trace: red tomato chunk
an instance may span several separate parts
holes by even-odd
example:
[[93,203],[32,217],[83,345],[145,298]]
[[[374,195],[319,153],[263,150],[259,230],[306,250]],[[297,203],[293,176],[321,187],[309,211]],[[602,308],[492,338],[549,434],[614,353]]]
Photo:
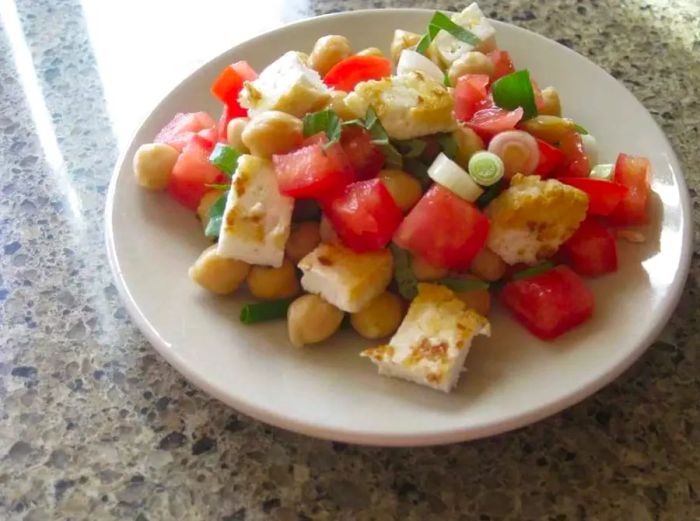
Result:
[[578,133],[573,131],[564,135],[560,142],[559,147],[566,159],[563,165],[555,173],[555,177],[587,177],[591,169],[589,161],[585,154],[581,137]]
[[595,219],[587,218],[574,234],[562,247],[562,252],[570,265],[578,273],[585,276],[599,276],[617,270],[617,254],[615,238],[609,230]]
[[488,53],[487,55],[494,65],[494,72],[491,79],[494,81],[515,71],[515,68],[508,52],[503,50],[495,50]]
[[353,91],[356,85],[361,82],[371,80],[377,80],[391,75],[392,64],[388,59],[376,56],[361,56],[355,55],[341,61],[332,67],[328,72],[324,78],[324,82],[329,86],[342,91],[349,92]]
[[565,156],[559,149],[540,139],[537,139],[538,148],[540,153],[538,166],[536,168],[534,173],[543,177],[547,177],[560,166],[562,165],[565,160]]
[[628,191],[620,203],[610,216],[610,223],[624,225],[638,225],[647,223],[647,207],[650,190],[650,176],[651,166],[649,160],[643,157],[638,157],[620,154],[615,165],[614,174],[614,181],[627,187]]
[[245,61],[239,61],[225,68],[212,85],[211,92],[229,108],[229,118],[239,117],[247,115],[247,110],[242,107],[238,101],[238,97],[244,85],[244,81],[252,81],[257,78],[257,74],[251,66]]
[[377,179],[372,179],[353,183],[347,186],[341,194],[324,202],[323,209],[344,244],[356,252],[361,252],[381,249],[387,245],[401,222],[403,215],[393,198],[381,180]]
[[469,121],[478,109],[480,104],[487,97],[487,87],[489,83],[489,76],[478,74],[467,74],[458,79],[454,94],[455,116],[459,121]]
[[205,112],[198,112],[194,113],[177,113],[170,122],[164,126],[162,130],[155,136],[154,143],[162,143],[167,144],[179,151],[182,151],[185,145],[193,135],[199,132],[216,126],[214,119]]
[[308,145],[290,153],[272,156],[278,180],[280,192],[286,195],[297,198],[312,198],[321,199],[339,191],[354,180],[355,176],[351,163],[340,144],[336,143],[325,149],[323,143],[327,143],[327,138],[323,135],[314,138],[317,143]]
[[558,266],[550,271],[525,279],[508,282],[501,291],[500,300],[511,312],[530,332],[544,340],[553,339],[591,318],[594,308],[594,295],[585,285],[582,279],[567,266]]
[[358,126],[353,126],[344,127],[340,142],[352,165],[356,174],[357,179],[361,180],[375,177],[381,169],[384,163],[384,156],[377,146],[372,143],[372,139],[368,131]]
[[602,179],[574,177],[576,178],[561,178],[560,181],[583,191],[588,195],[589,199],[588,214],[606,216],[613,212],[628,191],[627,187],[619,183],[609,181]]
[[213,148],[213,143],[199,135],[194,134],[184,147],[174,166],[168,188],[169,194],[179,202],[192,210],[196,210],[203,195],[209,189],[206,185],[223,181],[224,176],[209,160],[209,156]]
[[435,265],[455,269],[467,269],[475,256],[484,246],[489,231],[489,220],[472,204],[462,199],[450,191],[436,184],[427,191],[406,217],[394,237],[394,241],[399,246]]

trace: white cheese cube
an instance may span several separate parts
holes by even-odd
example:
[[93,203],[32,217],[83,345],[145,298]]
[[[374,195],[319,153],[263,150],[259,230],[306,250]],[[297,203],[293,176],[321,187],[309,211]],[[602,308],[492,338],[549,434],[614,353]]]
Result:
[[299,262],[298,267],[304,272],[300,283],[307,292],[317,294],[340,309],[350,313],[359,311],[378,295],[385,291],[391,280],[393,271],[393,256],[389,250],[383,250],[361,253],[354,252],[339,244],[330,244],[322,243]]
[[388,344],[365,350],[361,355],[369,358],[378,366],[379,374],[404,379],[448,393],[457,383],[473,339],[477,335],[490,335],[490,325],[487,319],[470,309],[447,287],[435,284],[421,283],[418,286],[418,296],[412,301],[407,314],[399,328]]
[[278,267],[282,265],[285,247],[290,231],[290,225],[293,208],[293,199],[280,193],[274,168],[270,160],[244,154],[239,160],[237,169],[232,178],[232,184],[227,201],[219,237],[217,252],[220,256],[237,259],[251,264]]
[[445,31],[440,31],[433,41],[434,46],[439,58],[446,67],[449,67],[454,61],[470,51],[490,52],[496,48],[495,29],[488,19],[484,15],[477,3],[472,3],[461,12],[452,16],[452,21],[458,25],[468,30],[480,39],[480,43],[475,46],[459,40]]
[[239,101],[242,106],[248,109],[249,115],[253,116],[268,110],[277,110],[301,117],[306,113],[318,110],[325,106],[330,99],[330,91],[317,72],[306,65],[296,51],[289,51],[263,70],[257,79],[251,82],[245,82],[244,87],[239,96]]

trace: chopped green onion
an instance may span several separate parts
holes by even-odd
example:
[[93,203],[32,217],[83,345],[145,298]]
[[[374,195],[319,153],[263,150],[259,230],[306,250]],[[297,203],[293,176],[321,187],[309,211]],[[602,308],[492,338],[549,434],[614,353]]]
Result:
[[329,140],[329,144],[337,142],[340,138],[342,127],[341,121],[337,114],[332,109],[329,109],[318,112],[306,114],[303,119],[303,133],[306,138],[317,134],[324,131]]
[[288,308],[294,299],[290,298],[247,304],[242,307],[240,317],[241,322],[248,325],[273,320],[282,319],[286,317]]
[[441,30],[446,31],[458,40],[474,46],[478,45],[481,41],[476,35],[463,27],[457,24],[449,17],[443,13],[436,11],[430,21],[426,32],[416,46],[415,50],[420,53],[424,54],[434,39]]
[[446,134],[448,133],[438,135],[438,142],[442,150],[442,152],[452,160],[455,161],[458,154],[458,146],[452,134]]
[[444,153],[440,153],[428,169],[428,173],[431,179],[452,192],[466,201],[474,203],[484,192],[482,188],[476,184],[469,174],[456,163],[447,157]]
[[229,189],[230,189],[230,184],[218,183],[213,183],[209,184],[204,185],[209,189],[216,190],[225,191]]
[[238,150],[222,143],[217,143],[209,157],[209,161],[229,178],[230,178],[235,171],[237,167],[239,157],[242,155]]
[[468,165],[468,170],[469,174],[479,185],[488,187],[493,185],[502,179],[505,170],[503,162],[500,157],[493,153],[486,151],[481,151],[475,153],[470,159]]
[[410,259],[408,252],[391,243],[391,248],[394,259],[394,276],[400,293],[402,297],[408,300],[412,300],[417,294],[417,286],[418,282],[412,269]]
[[416,158],[421,156],[425,149],[427,145],[426,141],[419,139],[412,139],[408,140],[398,140],[393,142],[398,150],[403,156],[405,158]]
[[575,124],[574,127],[577,133],[584,135],[586,135],[590,133],[582,126],[578,124]]
[[504,189],[506,184],[504,179],[501,179],[495,184],[488,188],[484,193],[476,202],[477,208],[483,209],[487,206],[496,198],[497,198]]
[[209,213],[209,217],[205,231],[205,236],[212,238],[218,238],[222,224],[226,203],[228,197],[229,191],[227,190],[221,194],[221,195],[210,208]]
[[436,281],[454,291],[471,291],[489,288],[489,284],[483,281],[479,280],[463,278],[444,278]]
[[592,169],[588,177],[601,179],[606,180],[613,180],[614,172],[614,164],[598,164],[592,168]]
[[538,115],[537,107],[533,89],[528,70],[521,70],[504,76],[493,83],[492,90],[494,102],[500,107],[509,110],[514,110],[519,107],[523,107],[524,115],[523,119],[529,119]]
[[553,262],[547,261],[540,264],[523,270],[516,273],[512,276],[513,280],[521,280],[525,279],[542,274],[554,268],[555,266]]
[[406,158],[403,163],[403,170],[415,177],[420,181],[423,188],[427,188],[432,182],[428,174],[428,167],[420,161],[416,159],[412,158]]

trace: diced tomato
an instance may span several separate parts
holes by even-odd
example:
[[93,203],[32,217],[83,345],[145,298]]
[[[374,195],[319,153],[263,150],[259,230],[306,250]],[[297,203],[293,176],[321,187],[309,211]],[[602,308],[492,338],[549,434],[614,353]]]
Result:
[[323,132],[318,132],[318,133],[308,137],[304,139],[301,146],[303,147],[313,145],[323,145],[329,142],[327,135]]
[[196,134],[203,138],[210,143],[212,147],[218,142],[219,134],[217,128],[212,127],[212,128],[203,129]]
[[534,173],[543,177],[547,177],[560,166],[562,165],[565,160],[564,154],[557,148],[542,140],[536,138],[540,154],[538,166],[536,168]]
[[559,147],[566,159],[562,165],[554,174],[555,177],[587,177],[590,173],[591,167],[588,159],[585,153],[580,134],[574,131],[564,134],[559,143]]
[[193,134],[185,145],[174,166],[168,188],[170,195],[179,202],[192,210],[196,210],[201,198],[208,189],[206,185],[223,181],[224,175],[209,160],[209,156],[213,148],[213,143],[197,134]]
[[242,107],[238,101],[238,97],[243,87],[245,81],[252,81],[257,78],[257,74],[251,66],[245,61],[239,61],[225,68],[213,83],[211,89],[212,94],[224,103],[229,109],[229,114],[230,118],[238,117],[247,115],[247,110]]
[[340,144],[336,143],[325,149],[323,145],[329,141],[324,133],[319,136],[315,136],[316,143],[308,145],[286,154],[272,156],[278,180],[280,192],[286,195],[297,198],[311,198],[322,199],[336,194],[347,185],[355,180],[355,174],[349,159]]
[[217,141],[220,142],[225,143],[228,141],[227,130],[229,122],[235,117],[232,112],[228,105],[224,105],[222,112],[217,124]]
[[508,111],[495,106],[491,108],[482,109],[476,112],[470,120],[466,122],[466,125],[471,128],[478,134],[487,141],[497,134],[504,131],[514,129],[519,121],[522,119],[524,113],[523,108],[519,107],[512,111]]
[[585,276],[597,276],[616,271],[617,267],[617,254],[615,238],[607,228],[595,219],[589,217],[582,223],[574,234],[562,247],[562,252],[569,265],[578,273]]
[[215,127],[217,123],[205,112],[197,112],[193,113],[177,113],[170,122],[164,126],[162,130],[157,134],[154,140],[155,143],[165,143],[180,151],[190,139],[192,135],[202,130]]
[[368,179],[376,176],[383,166],[385,159],[383,154],[376,145],[372,144],[372,139],[368,131],[359,126],[352,125],[344,128],[342,134],[340,142],[352,165],[358,180]]
[[487,55],[494,65],[494,72],[491,77],[492,81],[496,80],[515,71],[515,69],[510,56],[507,51],[497,49],[488,53]]
[[354,89],[357,84],[364,81],[380,79],[390,75],[392,67],[391,61],[385,58],[376,56],[364,56],[354,55],[339,62],[330,69],[324,78],[324,82],[329,86],[341,91],[350,92]]
[[489,220],[472,204],[462,199],[447,189],[435,184],[428,190],[405,218],[394,237],[396,244],[434,265],[459,270],[466,270],[474,257],[484,246],[489,231]]
[[468,74],[459,78],[454,92],[454,105],[455,117],[461,121],[466,121],[470,120],[478,109],[480,103],[487,97],[487,87],[490,81],[488,75],[476,74]]
[[614,170],[614,180],[629,189],[618,206],[609,216],[611,223],[623,225],[635,225],[647,223],[647,208],[650,191],[650,180],[651,164],[647,158],[620,154],[616,162]]
[[499,299],[523,325],[532,333],[542,339],[547,340],[555,338],[589,319],[594,311],[594,297],[581,278],[567,266],[560,265],[542,274],[520,280],[509,281],[504,287]]
[[628,191],[627,187],[619,183],[595,178],[571,177],[572,178],[562,177],[559,181],[584,191],[589,197],[588,214],[605,216],[610,215],[624,197]]

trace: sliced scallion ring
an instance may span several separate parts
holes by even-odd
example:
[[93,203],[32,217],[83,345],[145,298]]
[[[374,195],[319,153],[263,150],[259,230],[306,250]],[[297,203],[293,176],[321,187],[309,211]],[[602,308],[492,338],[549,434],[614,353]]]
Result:
[[469,174],[476,183],[482,186],[488,187],[497,183],[504,175],[504,164],[500,157],[491,152],[485,151],[478,151],[470,159],[468,165],[468,170]]
[[454,193],[463,199],[470,202],[474,202],[483,194],[483,189],[476,184],[466,171],[453,161],[444,153],[440,153],[428,169],[428,174],[433,181],[441,185]]

